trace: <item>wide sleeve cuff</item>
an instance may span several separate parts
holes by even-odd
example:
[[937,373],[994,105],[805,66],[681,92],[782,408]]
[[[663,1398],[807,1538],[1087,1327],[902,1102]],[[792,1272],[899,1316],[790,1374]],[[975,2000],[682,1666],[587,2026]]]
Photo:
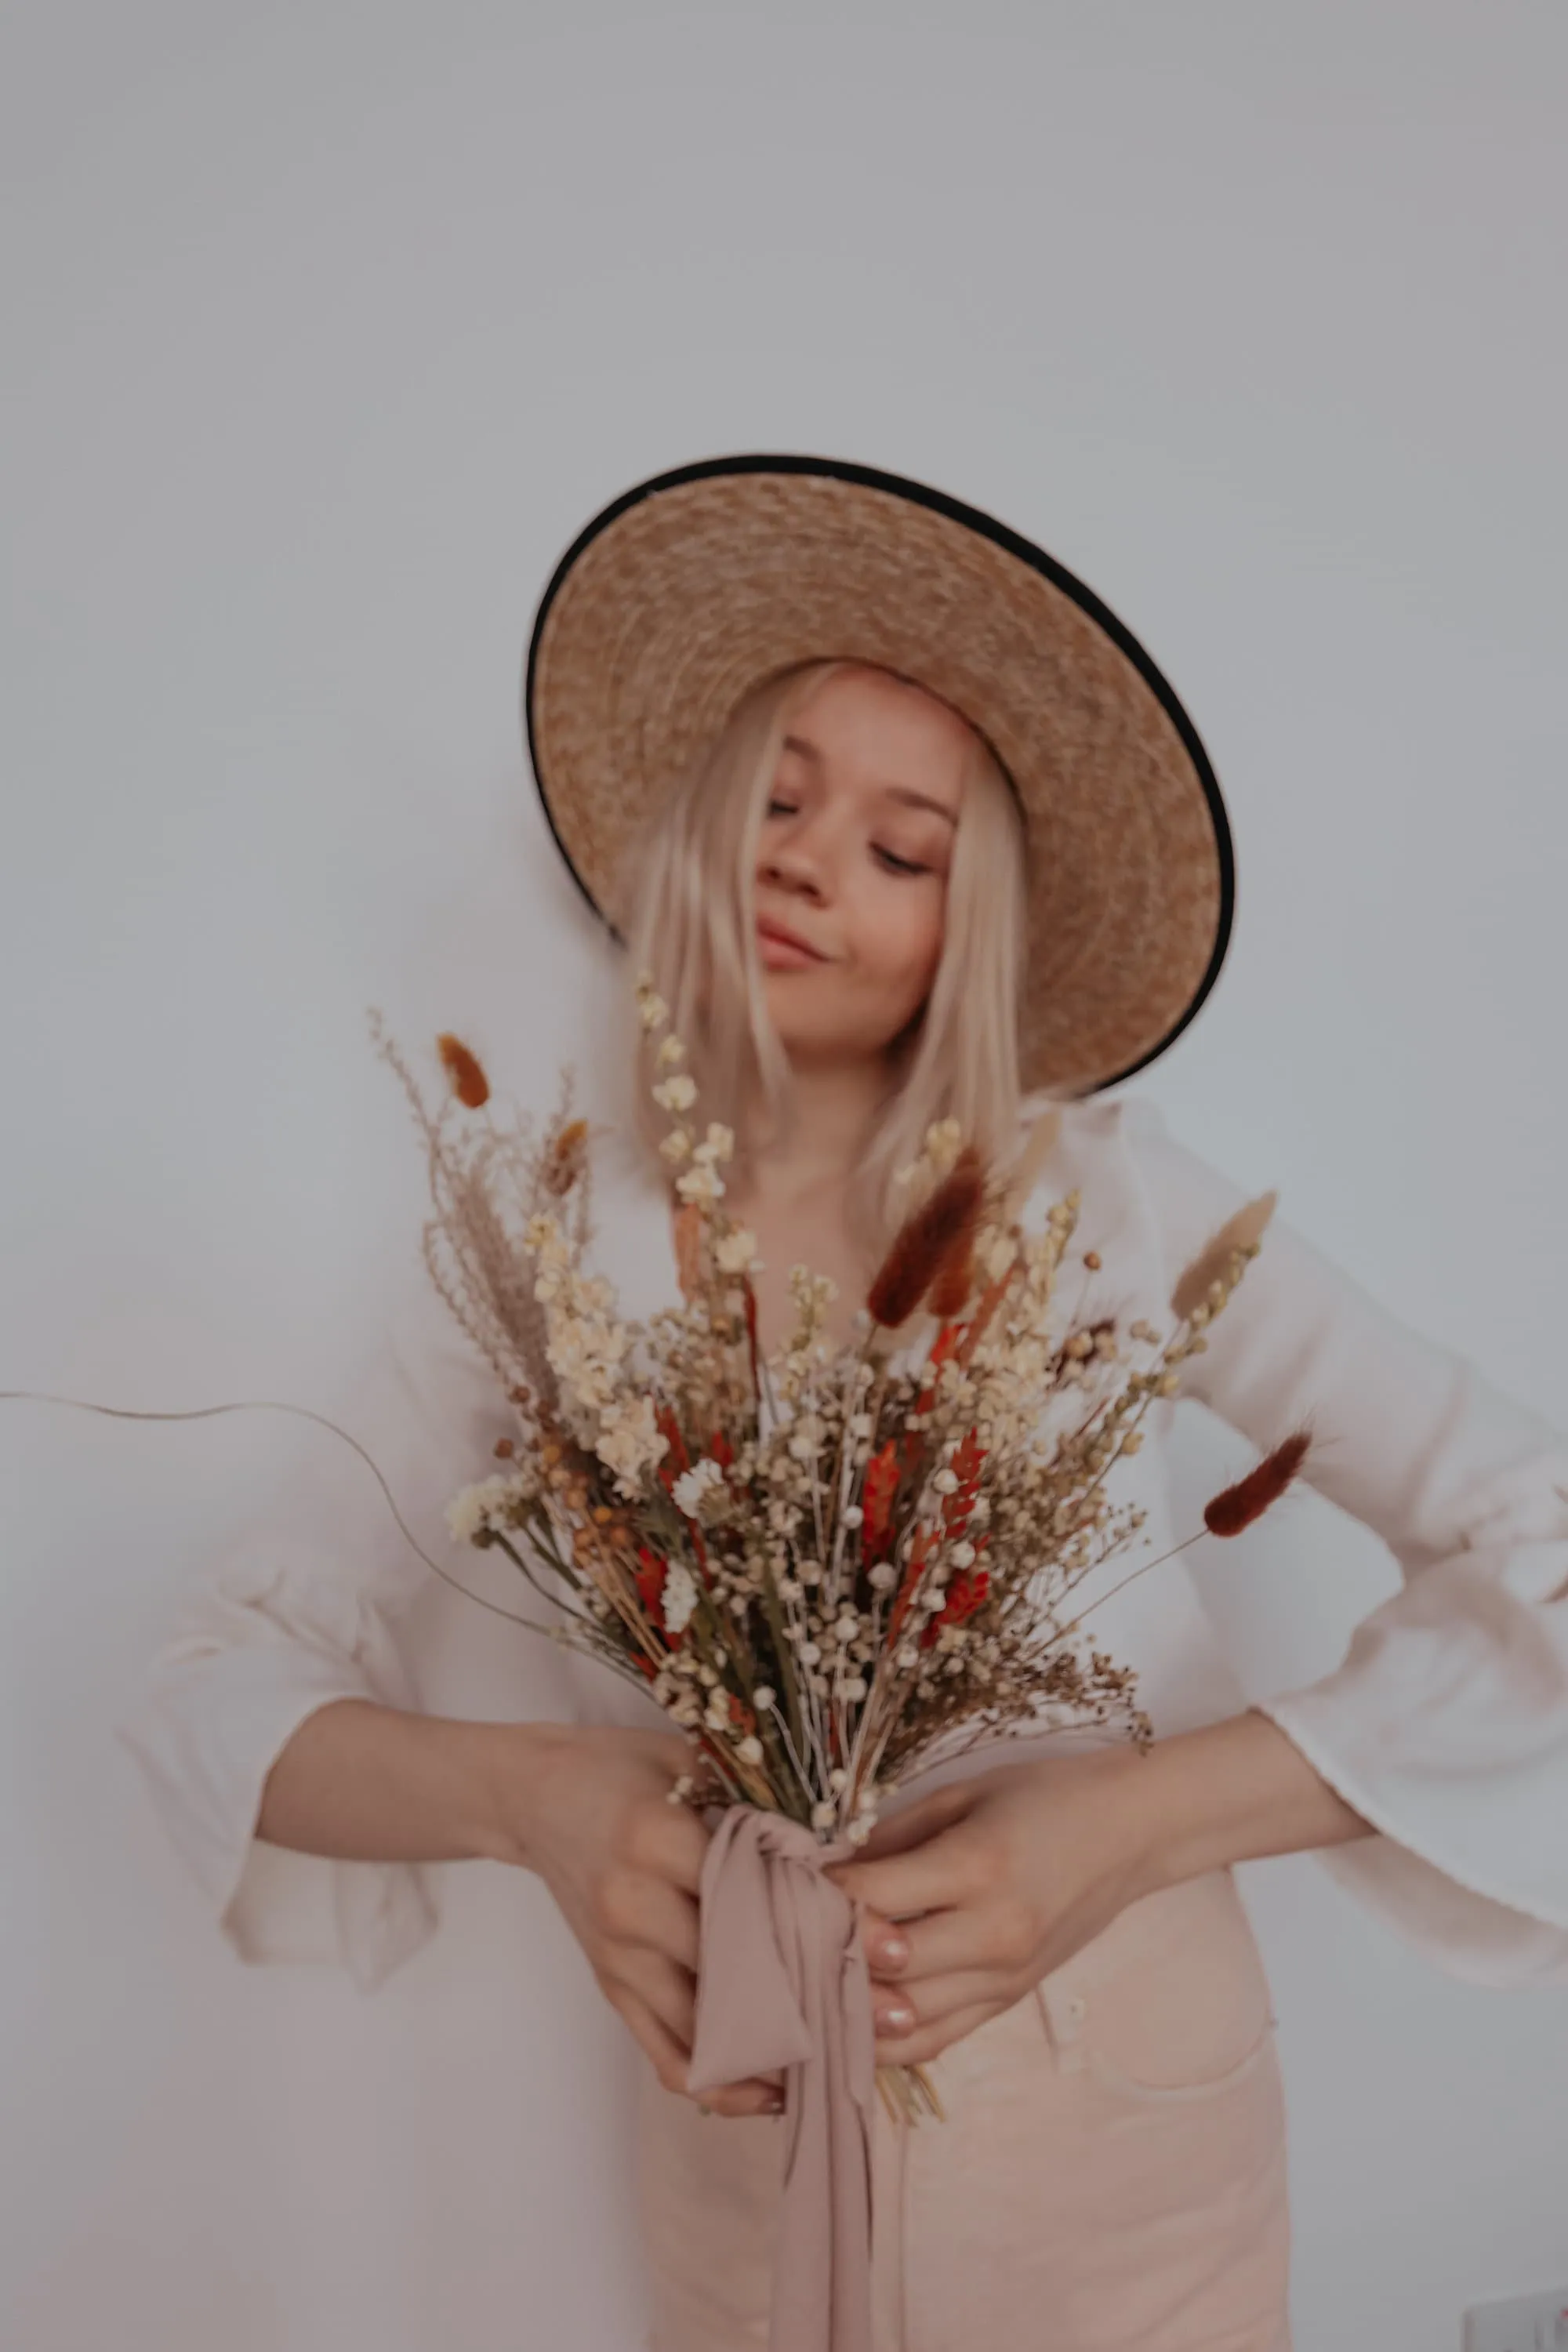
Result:
[[[291,1444],[269,1438],[270,1500],[264,1518],[205,1568],[177,1601],[167,1634],[115,1733],[134,1759],[158,1816],[232,1948],[245,1960],[338,1960],[368,1990],[433,1935],[440,1874],[429,1864],[337,1859],[276,1846],[255,1836],[268,1772],[300,1725],[322,1704],[351,1696],[407,1711],[420,1708],[407,1612],[429,1583],[429,1570],[404,1541],[363,1463],[328,1433],[294,1428]],[[489,1465],[494,1440],[509,1424],[494,1378],[446,1327],[446,1309],[421,1288],[388,1307],[338,1408],[343,1426],[366,1445],[432,1558],[451,1548],[443,1513],[449,1494]]]
[[356,1697],[405,1707],[414,1704],[413,1685],[392,1628],[373,1594],[346,1583],[339,1565],[275,1536],[254,1538],[226,1559],[186,1601],[179,1625],[153,1663],[132,1707],[114,1724],[115,1735],[133,1758],[155,1810],[208,1910],[243,1960],[339,1962],[369,1991],[433,1934],[439,1916],[427,1869],[415,1863],[353,1861],[302,1853],[261,1841],[255,1835],[267,1775],[306,1717],[336,1698]]
[[1550,1916],[1557,1907],[1554,1895],[1538,1897],[1535,1910],[1519,1908],[1518,1888],[1507,1878],[1511,1902],[1474,1883],[1475,1875],[1487,1877],[1484,1829],[1474,1849],[1453,1834],[1441,1787],[1428,1790],[1408,1784],[1391,1788],[1359,1764],[1353,1728],[1335,1719],[1331,1697],[1321,1686],[1253,1703],[1288,1736],[1324,1780],[1373,1827],[1376,1835],[1319,1850],[1312,1858],[1352,1895],[1450,1975],[1476,1984],[1508,1990],[1568,1983],[1568,1922]]
[[[1458,1353],[1403,1322],[1276,1214],[1243,1281],[1184,1372],[1184,1386],[1265,1452],[1303,1424],[1313,1433],[1304,1479],[1384,1538],[1401,1570],[1401,1588],[1355,1626],[1341,1665],[1309,1686],[1254,1701],[1375,1832],[1318,1855],[1327,1871],[1457,1977],[1501,1986],[1568,1980],[1568,1440]],[[1152,1102],[1125,1097],[1122,1122],[1171,1281],[1247,1193],[1172,1136]]]
[[1354,1629],[1342,1664],[1312,1685],[1258,1703],[1329,1784],[1383,1834],[1323,1852],[1335,1877],[1459,1977],[1500,1986],[1568,1981],[1568,1540],[1531,1540],[1521,1532],[1512,1540],[1474,1541],[1423,1569]]

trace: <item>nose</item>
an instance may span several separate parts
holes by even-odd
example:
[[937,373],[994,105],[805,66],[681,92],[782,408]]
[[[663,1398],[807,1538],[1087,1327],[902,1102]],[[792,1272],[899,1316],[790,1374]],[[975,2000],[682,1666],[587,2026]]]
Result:
[[759,868],[761,877],[776,887],[820,904],[828,897],[827,867],[825,859],[817,853],[806,828],[792,828],[787,837],[768,845],[762,856]]

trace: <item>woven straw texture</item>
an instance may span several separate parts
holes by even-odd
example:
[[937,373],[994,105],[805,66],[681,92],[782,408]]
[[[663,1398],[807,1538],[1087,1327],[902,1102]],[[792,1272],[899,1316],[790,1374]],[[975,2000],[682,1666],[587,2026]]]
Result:
[[830,476],[752,471],[688,480],[640,498],[589,539],[557,585],[537,634],[529,717],[536,777],[563,848],[596,907],[617,924],[616,882],[628,843],[756,678],[803,659],[842,656],[881,665],[929,687],[984,730],[1013,777],[1026,810],[1029,842],[1029,957],[1021,1039],[1024,1083],[1088,1093],[1140,1064],[1179,1025],[1202,987],[1220,934],[1224,893],[1215,817],[1194,761],[1155,690],[1092,615],[1031,564],[960,520],[896,493]]

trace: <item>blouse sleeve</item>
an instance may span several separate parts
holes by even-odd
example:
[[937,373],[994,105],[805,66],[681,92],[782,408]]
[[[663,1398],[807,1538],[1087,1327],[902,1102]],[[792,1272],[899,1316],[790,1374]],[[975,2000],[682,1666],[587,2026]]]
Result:
[[[1377,1532],[1398,1561],[1401,1589],[1356,1625],[1342,1664],[1320,1681],[1259,1703],[1318,1771],[1373,1827],[1375,1834],[1318,1853],[1330,1873],[1455,1976],[1500,1987],[1568,1981],[1568,1440],[1482,1376],[1472,1362],[1400,1321],[1276,1213],[1242,1282],[1207,1333],[1208,1349],[1182,1366],[1184,1386],[1266,1452],[1305,1421],[1315,1437],[1302,1473],[1308,1483]],[[1163,1256],[1167,1285],[1248,1193],[1174,1138],[1152,1100],[1122,1097],[1122,1129]]]
[[[406,1629],[409,1602],[434,1580],[399,1531],[369,1467],[328,1430],[279,1421],[278,1499],[180,1595],[163,1642],[114,1731],[134,1759],[157,1812],[215,1921],[243,1960],[337,1960],[369,1991],[427,1939],[438,1922],[432,1873],[418,1863],[347,1860],[305,1853],[258,1840],[254,1832],[268,1772],[300,1724],[324,1704],[349,1696],[415,1711],[421,1703]],[[448,1544],[441,1506],[467,1478],[486,1475],[488,1449],[504,1424],[495,1382],[454,1331],[449,1336],[411,1302],[392,1311],[333,1417],[367,1448],[423,1545],[438,1560]]]

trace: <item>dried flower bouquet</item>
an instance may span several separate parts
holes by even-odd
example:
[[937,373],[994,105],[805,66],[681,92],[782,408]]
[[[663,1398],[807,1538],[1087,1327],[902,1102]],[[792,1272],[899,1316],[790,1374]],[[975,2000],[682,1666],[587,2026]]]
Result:
[[[827,1840],[863,1843],[892,1790],[983,1739],[1077,1723],[1113,1724],[1141,1747],[1152,1738],[1129,1671],[1083,1636],[1079,1589],[1137,1537],[1146,1513],[1108,1499],[1110,1472],[1138,1449],[1150,1403],[1170,1394],[1259,1246],[1275,1195],[1249,1202],[1215,1234],[1175,1286],[1171,1333],[1108,1316],[1084,1326],[1058,1309],[1058,1285],[1081,1202],[1073,1191],[1030,1234],[1018,1216],[1055,1126],[1048,1113],[1010,1171],[987,1171],[951,1122],[933,1127],[906,1181],[910,1206],[844,1346],[824,1335],[834,1286],[801,1266],[790,1270],[795,1328],[772,1358],[758,1342],[755,1239],[722,1211],[731,1132],[692,1121],[698,1094],[664,1004],[645,978],[637,990],[656,1101],[665,1113],[680,1304],[639,1324],[620,1318],[609,1283],[589,1270],[591,1152],[567,1085],[550,1121],[498,1118],[482,1066],[456,1037],[438,1041],[450,1088],[435,1112],[375,1015],[377,1046],[403,1081],[426,1140],[434,1210],[423,1234],[428,1271],[458,1321],[491,1363],[518,1419],[496,1474],[458,1494],[447,1514],[455,1538],[504,1550],[557,1612],[549,1632],[646,1689],[693,1741],[697,1769],[677,1793],[778,1810]],[[1310,1442],[1299,1432],[1205,1512],[1209,1532],[1237,1533],[1285,1489]],[[937,2103],[922,2070],[885,2069],[881,2087],[908,2116]]]

